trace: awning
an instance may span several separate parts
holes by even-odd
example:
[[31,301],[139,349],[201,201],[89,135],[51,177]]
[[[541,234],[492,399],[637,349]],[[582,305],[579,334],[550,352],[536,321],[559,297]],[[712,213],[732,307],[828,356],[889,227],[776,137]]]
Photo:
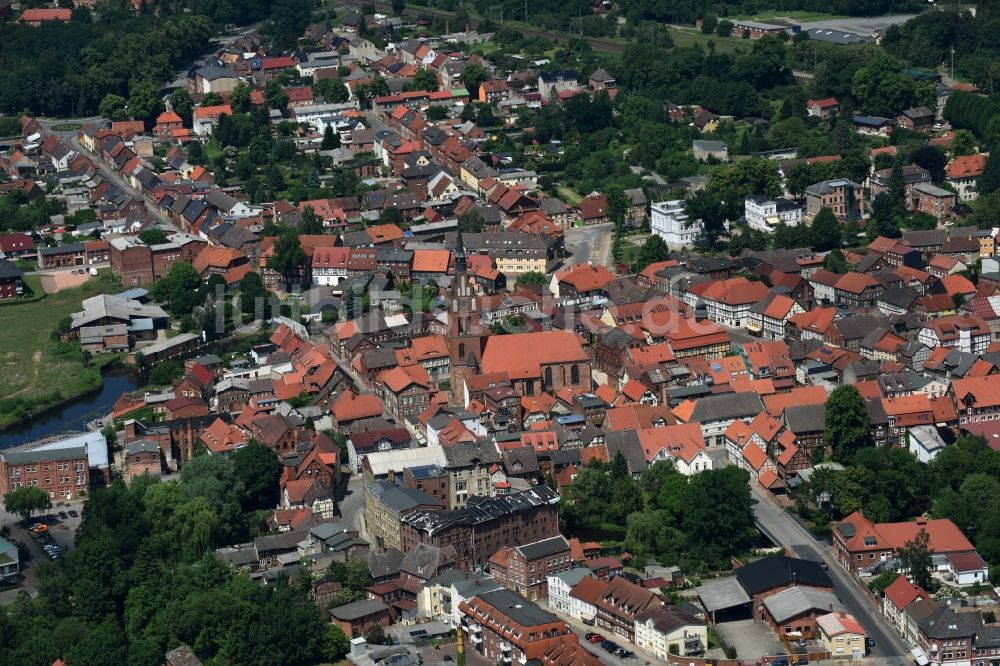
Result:
[[914,647],[911,651],[911,654],[914,658],[918,666],[926,666],[930,663],[926,655],[922,649],[918,647]]
[[747,323],[746,327],[749,331],[756,332],[760,332],[762,329],[762,327],[756,324],[752,323]]

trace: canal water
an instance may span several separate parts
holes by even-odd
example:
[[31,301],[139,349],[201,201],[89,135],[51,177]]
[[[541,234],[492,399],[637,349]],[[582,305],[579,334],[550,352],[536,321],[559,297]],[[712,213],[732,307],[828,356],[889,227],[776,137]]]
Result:
[[0,448],[6,448],[63,434],[77,433],[85,430],[87,423],[107,414],[122,393],[134,391],[138,385],[138,376],[123,369],[112,367],[104,372],[102,387],[99,391],[91,394],[6,430],[0,431]]

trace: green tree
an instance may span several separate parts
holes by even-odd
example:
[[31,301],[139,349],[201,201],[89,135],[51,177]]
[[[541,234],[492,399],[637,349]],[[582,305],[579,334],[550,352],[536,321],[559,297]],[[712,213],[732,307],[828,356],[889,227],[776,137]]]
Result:
[[392,3],[391,3],[394,14],[398,16],[402,15],[406,7],[406,4],[405,0],[392,0]]
[[200,301],[199,288],[201,284],[200,278],[192,265],[184,262],[179,262],[173,266],[167,276],[154,283],[151,293],[155,301],[167,303],[168,310],[175,316],[183,316],[191,313],[193,309]]
[[900,229],[896,222],[896,203],[892,194],[888,192],[881,192],[873,198],[872,205],[871,220],[874,224],[875,236],[879,235],[889,238],[898,238],[902,235]]
[[223,100],[220,94],[215,92],[208,92],[202,98],[200,104],[201,107],[208,107],[222,105]]
[[489,75],[483,67],[478,64],[473,63],[466,66],[460,77],[460,81],[472,97],[478,96],[480,87],[483,82],[489,79]]
[[842,251],[838,248],[831,251],[824,259],[823,265],[825,269],[834,273],[845,274],[851,270],[851,266],[847,261]]
[[100,115],[114,121],[119,121],[127,119],[127,112],[124,110],[127,104],[127,100],[119,95],[109,94],[102,99],[99,108]]
[[900,575],[900,573],[895,571],[885,571],[874,578],[868,586],[877,594],[882,594]]
[[435,121],[440,121],[446,119],[448,115],[446,108],[440,105],[433,105],[428,108],[425,114],[428,120]]
[[965,156],[976,154],[977,150],[976,139],[972,132],[966,129],[959,129],[955,131],[953,140],[949,148],[952,157]]
[[22,486],[4,495],[4,506],[7,511],[21,516],[22,520],[27,520],[34,512],[51,509],[51,502],[47,492],[36,486]]
[[240,81],[230,93],[230,105],[235,113],[248,113],[252,110],[251,93],[252,91],[250,85]]
[[728,208],[716,193],[705,190],[699,190],[685,200],[684,208],[689,220],[689,225],[693,225],[700,221],[702,225],[701,236],[701,244],[711,247],[725,231],[725,226],[728,219]]
[[480,233],[484,231],[485,225],[482,215],[477,209],[471,209],[458,216],[458,227],[465,233]]
[[167,238],[162,229],[153,227],[140,232],[139,239],[148,245],[153,245],[162,244],[167,242]]
[[661,237],[654,234],[647,238],[646,242],[641,246],[631,268],[632,272],[639,272],[648,266],[654,263],[665,261],[669,258],[669,249]]
[[293,275],[297,274],[306,259],[306,255],[302,249],[298,234],[293,230],[285,230],[278,238],[274,246],[275,251],[267,260],[267,267],[281,275],[287,283]]
[[306,206],[303,211],[301,220],[298,227],[299,230],[302,234],[309,235],[323,234],[324,230],[324,226],[322,218],[316,213],[312,206]]
[[279,482],[283,466],[274,450],[256,441],[252,441],[246,446],[236,450],[233,455],[236,477],[242,483],[245,493],[244,510],[268,509],[277,506],[278,498]]
[[314,83],[313,88],[314,95],[320,95],[326,103],[342,103],[348,101],[349,97],[349,92],[343,81],[339,78],[324,79]]
[[388,206],[383,208],[379,215],[379,220],[380,224],[392,224],[401,225],[405,222],[402,213],[398,208],[392,206]]
[[406,87],[410,90],[415,91],[421,91],[436,92],[440,86],[439,81],[433,71],[426,69],[420,69],[412,78]]
[[545,274],[537,271],[527,271],[527,272],[520,274],[517,279],[517,284],[530,285],[544,285],[548,284],[548,279]]
[[843,463],[849,463],[856,452],[867,445],[871,441],[869,417],[861,396],[857,389],[851,385],[836,387],[826,402],[824,437],[824,444],[831,449],[836,460]]
[[713,34],[716,30],[718,24],[718,20],[716,16],[709,14],[702,19],[702,24],[701,31],[705,34]]
[[174,381],[181,378],[184,373],[182,366],[177,361],[171,360],[166,360],[158,363],[150,370],[148,380],[151,385],[158,386],[167,386],[172,385]]
[[259,274],[255,272],[250,272],[242,280],[240,286],[240,305],[241,311],[245,314],[254,314],[258,308],[262,309],[262,315],[265,319],[270,317],[269,310],[268,293],[264,287]]
[[172,110],[180,116],[186,123],[190,123],[194,105],[186,88],[178,88],[173,91],[168,98]]
[[325,642],[323,651],[325,659],[331,662],[336,663],[342,661],[350,651],[350,639],[344,632],[340,626],[332,622],[328,627],[324,636]]
[[983,172],[977,180],[977,188],[980,197],[991,194],[996,191],[1000,190],[1000,146],[998,146],[998,151],[992,152],[986,160]]
[[817,213],[810,226],[810,236],[813,249],[820,252],[832,250],[840,247],[843,243],[841,226],[831,210],[824,207]]
[[327,124],[324,130],[324,135],[321,144],[321,150],[331,150],[340,147],[340,142],[339,135],[335,132],[332,124]]
[[733,29],[733,24],[731,21],[723,19],[718,21],[716,28],[716,34],[722,37],[728,37],[732,35]]
[[931,571],[932,563],[931,552],[929,545],[929,536],[925,529],[920,529],[914,539],[907,541],[897,554],[903,570],[908,571],[909,576],[915,585],[929,591],[932,583]]

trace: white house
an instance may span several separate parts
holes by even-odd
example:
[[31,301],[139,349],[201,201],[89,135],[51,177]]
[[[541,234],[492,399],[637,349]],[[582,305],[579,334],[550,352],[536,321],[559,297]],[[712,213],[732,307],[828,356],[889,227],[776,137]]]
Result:
[[780,223],[792,227],[802,224],[803,216],[803,209],[793,202],[783,198],[770,198],[757,195],[745,197],[745,218],[750,228],[768,233],[772,232]]
[[558,574],[548,576],[547,580],[548,590],[548,605],[551,610],[565,614],[570,615],[572,603],[570,592],[579,581],[586,577],[592,576],[592,571],[584,567],[578,567]]
[[690,247],[694,245],[702,229],[701,221],[690,222],[688,217],[683,207],[683,200],[670,200],[672,201],[654,202],[651,206],[651,229],[653,233],[661,237],[668,246],[677,247]]
[[928,425],[920,425],[909,428],[909,450],[920,462],[928,463],[933,459],[944,449],[946,445],[934,426]]
[[981,556],[975,551],[970,552],[950,554],[947,555],[947,569],[952,575],[958,585],[963,586],[984,583],[988,584],[988,566]]

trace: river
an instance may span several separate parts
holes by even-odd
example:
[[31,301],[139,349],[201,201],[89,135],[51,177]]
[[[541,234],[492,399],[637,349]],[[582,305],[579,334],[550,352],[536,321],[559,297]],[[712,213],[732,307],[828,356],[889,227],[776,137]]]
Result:
[[111,367],[102,374],[103,382],[100,390],[61,407],[56,408],[35,418],[6,430],[0,431],[0,449],[55,436],[60,434],[77,433],[86,430],[86,423],[106,415],[123,392],[135,390],[138,386],[137,377],[124,369]]

